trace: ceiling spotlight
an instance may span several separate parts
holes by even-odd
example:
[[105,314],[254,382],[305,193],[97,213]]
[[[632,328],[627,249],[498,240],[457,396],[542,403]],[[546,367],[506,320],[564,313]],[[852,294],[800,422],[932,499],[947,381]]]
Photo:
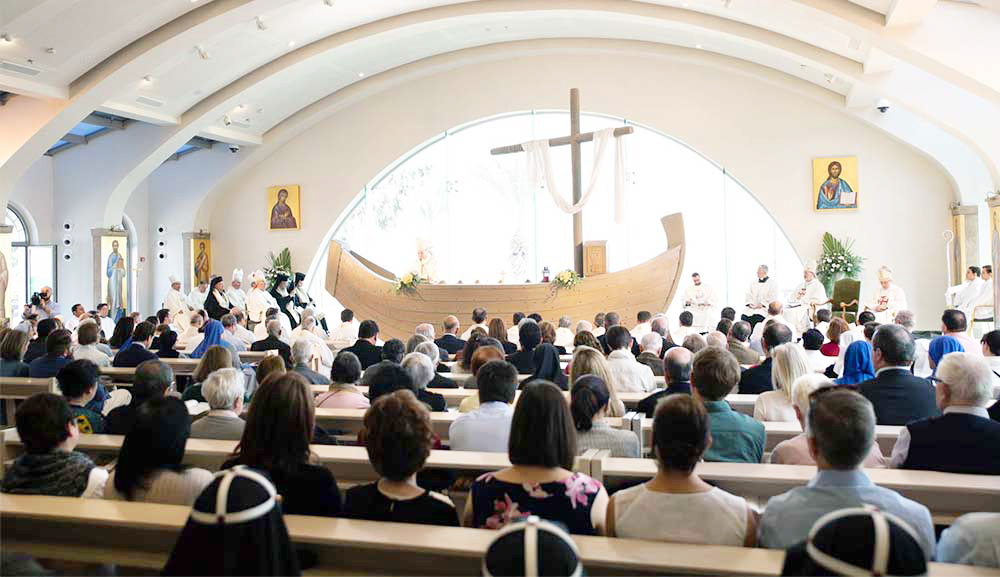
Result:
[[1,35],[0,36],[0,40],[1,40],[5,43],[11,43],[13,42],[13,38],[11,37],[9,33],[5,33]]
[[153,79],[150,75],[146,75],[142,77],[142,79],[143,83],[148,85],[153,83]]
[[335,1],[336,0],[323,0],[324,4],[329,7],[334,7]]
[[49,47],[45,49],[45,51],[46,53],[51,55],[56,53],[56,49],[53,47]]
[[195,48],[202,60],[208,60],[210,57],[210,55],[206,49],[200,45],[196,45]]
[[261,31],[267,30],[267,26],[266,25],[260,16],[256,16],[255,19],[256,27]]
[[227,114],[223,116],[223,122],[225,126],[229,126],[232,124],[232,120],[228,114]]

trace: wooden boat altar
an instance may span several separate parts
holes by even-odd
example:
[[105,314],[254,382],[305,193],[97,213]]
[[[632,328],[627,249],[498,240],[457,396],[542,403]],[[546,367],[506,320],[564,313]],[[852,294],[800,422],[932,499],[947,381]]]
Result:
[[685,249],[683,217],[679,212],[662,217],[661,221],[668,243],[666,250],[648,261],[621,271],[585,278],[573,289],[557,288],[548,283],[502,284],[421,284],[411,293],[397,293],[394,287],[395,275],[342,246],[338,240],[330,241],[325,288],[344,306],[353,310],[357,319],[373,319],[379,324],[381,339],[398,338],[406,341],[419,323],[433,323],[440,335],[442,321],[449,314],[457,315],[463,327],[471,325],[471,311],[478,306],[485,308],[491,317],[499,316],[509,326],[513,312],[538,313],[545,319],[554,321],[563,315],[579,320],[592,320],[595,313],[614,311],[619,313],[624,321],[631,324],[639,310],[661,312],[667,309],[678,286],[683,268]]

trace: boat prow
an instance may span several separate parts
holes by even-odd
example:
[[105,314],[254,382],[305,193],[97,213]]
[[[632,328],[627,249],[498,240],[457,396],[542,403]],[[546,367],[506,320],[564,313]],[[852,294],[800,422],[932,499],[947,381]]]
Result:
[[412,294],[395,292],[393,273],[347,249],[338,240],[330,241],[326,281],[327,291],[346,307],[353,310],[356,318],[374,320],[379,324],[381,338],[407,339],[419,323],[438,324],[446,315],[456,315],[464,326],[472,324],[471,311],[476,307],[484,307],[490,315],[508,320],[515,312],[538,313],[544,318],[554,320],[564,315],[574,319],[589,319],[599,312],[616,311],[625,319],[632,319],[640,311],[661,312],[667,309],[678,287],[685,256],[683,215],[674,212],[660,219],[669,245],[666,250],[648,261],[621,271],[585,278],[573,289],[556,289],[549,283],[483,285],[441,284],[421,284]]

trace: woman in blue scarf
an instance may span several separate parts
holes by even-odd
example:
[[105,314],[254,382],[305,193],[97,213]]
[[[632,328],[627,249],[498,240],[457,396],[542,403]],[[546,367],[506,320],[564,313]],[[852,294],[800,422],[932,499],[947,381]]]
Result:
[[930,366],[933,371],[932,377],[936,375],[936,368],[940,363],[942,358],[949,353],[958,352],[965,352],[961,343],[955,338],[948,336],[938,336],[931,340],[929,344],[929,352]]
[[239,368],[242,366],[237,351],[233,345],[227,341],[223,339],[224,328],[220,321],[209,319],[203,328],[204,338],[194,351],[190,355],[191,358],[199,359],[203,357],[207,350],[211,347],[217,345],[227,349],[231,354],[234,367]]
[[871,346],[866,340],[860,340],[851,343],[845,352],[844,361],[844,367],[842,376],[834,381],[838,385],[855,385],[874,378],[875,372],[872,360],[872,351]]

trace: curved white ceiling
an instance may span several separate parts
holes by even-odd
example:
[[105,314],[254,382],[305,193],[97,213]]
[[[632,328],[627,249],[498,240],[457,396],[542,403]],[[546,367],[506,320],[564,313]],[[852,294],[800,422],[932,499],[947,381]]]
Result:
[[[0,143],[0,201],[36,158],[71,127],[95,108],[160,124],[162,128],[133,155],[134,164],[123,171],[109,199],[107,217],[113,222],[136,184],[192,136],[200,133],[255,143],[295,112],[368,77],[427,57],[490,44],[545,38],[601,38],[634,40],[701,49],[766,66],[819,86],[842,100],[847,111],[866,116],[877,98],[886,97],[907,110],[906,118],[931,130],[885,122],[883,128],[906,140],[945,131],[980,156],[996,186],[1000,183],[1000,132],[989,128],[1000,124],[1000,68],[989,66],[989,48],[1000,49],[1000,31],[1000,14],[972,4],[929,0],[699,0],[683,1],[579,0],[363,0],[131,0],[125,4],[114,0],[8,0],[0,4],[0,37],[1,60],[36,66],[41,72],[29,80],[0,69],[0,89],[22,94],[0,109],[0,126],[10,117],[10,132]],[[246,126],[238,130],[221,124],[224,113]],[[143,96],[163,103],[152,107],[135,102]],[[920,149],[934,150],[933,143],[911,142]],[[49,97],[36,105],[31,96]]]

